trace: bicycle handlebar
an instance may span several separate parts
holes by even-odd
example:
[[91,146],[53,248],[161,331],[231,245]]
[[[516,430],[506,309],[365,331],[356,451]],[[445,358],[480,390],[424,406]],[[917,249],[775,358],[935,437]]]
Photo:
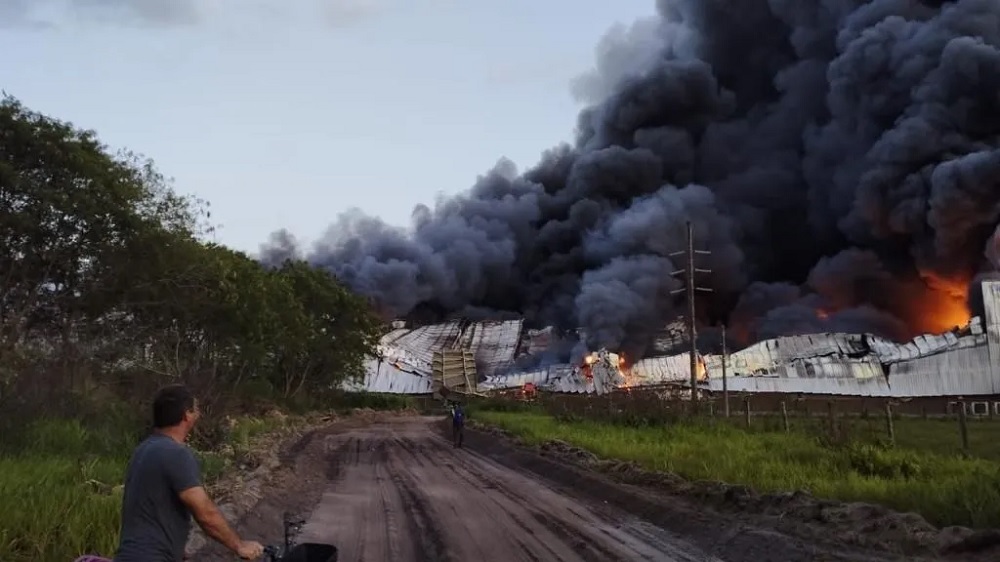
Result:
[[297,535],[302,529],[305,523],[305,519],[292,519],[290,515],[286,512],[283,517],[284,543],[283,547],[280,545],[267,545],[264,547],[263,556],[271,562],[280,562],[284,556],[288,554],[288,550],[291,549],[293,535]]

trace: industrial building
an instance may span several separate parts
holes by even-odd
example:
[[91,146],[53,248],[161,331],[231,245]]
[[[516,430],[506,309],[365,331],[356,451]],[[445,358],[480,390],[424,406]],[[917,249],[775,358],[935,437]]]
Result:
[[[983,397],[1000,395],[1000,282],[982,283],[986,318],[974,317],[966,327],[945,334],[920,336],[903,345],[873,335],[833,333],[790,336],[762,341],[726,356],[708,354],[700,358],[699,386],[703,391],[721,392],[724,360],[726,368],[728,389],[733,392],[895,398],[940,397]],[[515,388],[531,383],[540,389],[570,393],[603,393],[622,386],[633,388],[669,383],[690,384],[689,353],[653,356],[628,365],[612,353],[592,353],[586,365],[550,364],[535,368],[517,368],[523,359],[544,353],[552,330],[524,330],[522,320],[487,322],[454,322],[411,328],[398,325],[382,338],[379,348],[380,357],[367,360],[365,380],[347,384],[347,389],[400,394],[427,394],[432,392],[432,356],[436,350],[463,349],[475,355],[479,391]]]

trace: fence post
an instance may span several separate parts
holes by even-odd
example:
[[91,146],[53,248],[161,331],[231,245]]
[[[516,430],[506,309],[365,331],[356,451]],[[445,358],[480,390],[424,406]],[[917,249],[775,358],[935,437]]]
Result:
[[885,404],[886,428],[887,428],[888,440],[891,446],[895,444],[895,439],[893,419],[892,408],[890,401],[886,401]]
[[958,416],[961,440],[962,444],[962,450],[964,454],[969,454],[969,446],[967,424],[966,402],[963,400],[958,403],[959,407],[959,416]]
[[726,348],[726,327],[724,323],[722,326],[722,379],[723,389],[724,411],[724,416],[728,419],[730,416],[730,410],[729,393],[727,381],[727,363],[728,356]]
[[746,396],[744,399],[745,421],[747,428],[750,428],[751,424],[750,396]]
[[785,401],[781,401],[780,405],[781,407],[781,412],[784,430],[786,433],[790,431],[789,421],[787,409]]
[[827,414],[829,427],[828,431],[831,438],[834,438],[836,433],[836,420],[835,416],[834,403],[832,400],[827,400]]

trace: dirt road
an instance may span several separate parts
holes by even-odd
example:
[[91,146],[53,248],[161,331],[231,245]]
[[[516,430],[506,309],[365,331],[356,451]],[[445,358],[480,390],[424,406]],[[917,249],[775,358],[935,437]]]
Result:
[[[890,541],[868,540],[866,545],[844,533],[858,529],[823,516],[822,504],[786,517],[784,512],[764,513],[759,508],[733,509],[745,497],[735,493],[727,510],[716,509],[693,496],[665,493],[659,484],[637,481],[626,483],[573,461],[571,453],[541,453],[489,431],[468,430],[466,448],[455,450],[448,439],[446,419],[363,411],[312,430],[284,447],[277,467],[237,526],[243,536],[279,542],[282,514],[289,511],[308,520],[298,541],[333,543],[340,549],[340,562],[580,561],[829,562],[921,562],[944,559],[926,550],[906,552]],[[214,543],[193,553],[192,562],[229,562],[234,558]],[[946,559],[981,562],[997,560],[985,551],[974,556],[962,552]],[[863,531],[875,538],[893,535],[879,523]]]
[[591,504],[557,491],[531,475],[515,471],[469,449],[456,449],[435,429],[436,418],[402,418],[327,437],[327,450],[337,473],[305,526],[299,540],[336,543],[342,562],[379,561],[611,561],[717,561],[671,533],[606,506]]

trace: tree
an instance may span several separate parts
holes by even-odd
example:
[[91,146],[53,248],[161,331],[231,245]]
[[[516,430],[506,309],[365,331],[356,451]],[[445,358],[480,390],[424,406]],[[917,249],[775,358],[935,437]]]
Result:
[[324,389],[362,373],[364,356],[372,354],[379,336],[379,323],[368,304],[328,274],[303,262],[289,262],[271,270],[245,254],[200,239],[207,213],[196,201],[176,195],[152,163],[128,152],[112,157],[92,132],[31,112],[10,97],[0,101],[0,283],[0,401],[4,384],[25,383],[48,392],[85,383],[146,390],[167,380],[183,380],[210,392],[236,389],[251,381],[266,381],[284,397],[294,397],[308,389]]
[[380,321],[365,300],[347,289],[328,272],[312,267],[304,261],[285,261],[277,272],[290,287],[292,298],[302,306],[285,316],[288,333],[283,352],[282,387],[286,396],[293,396],[311,381],[313,385],[328,387],[363,375],[363,361],[366,355],[372,355],[381,335]]

